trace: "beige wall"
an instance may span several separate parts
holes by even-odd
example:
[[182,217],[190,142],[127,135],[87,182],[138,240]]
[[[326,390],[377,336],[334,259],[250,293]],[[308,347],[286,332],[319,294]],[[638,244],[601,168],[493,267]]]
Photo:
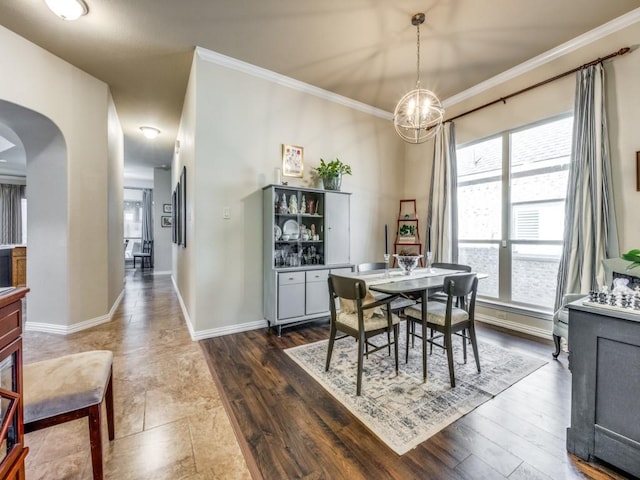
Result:
[[[209,332],[219,329],[234,328],[263,319],[262,300],[262,187],[272,182],[274,171],[281,164],[281,145],[285,143],[304,146],[304,178],[286,178],[290,185],[314,186],[311,169],[319,164],[320,158],[331,159],[337,157],[352,166],[353,176],[343,178],[343,191],[351,192],[351,249],[353,263],[381,260],[384,249],[384,224],[388,222],[393,232],[404,176],[404,145],[394,132],[389,120],[376,117],[299,90],[204,60],[196,55],[186,99],[180,132],[181,150],[174,167],[174,182],[182,165],[188,165],[188,246],[186,250],[178,248],[174,273],[195,332]],[[222,218],[223,207],[230,207],[231,217],[228,221]]]
[[[58,148],[66,154],[63,164],[54,170],[49,178],[27,188],[30,202],[52,205],[66,216],[32,218],[32,208],[29,217],[29,252],[28,265],[29,283],[33,285],[30,298],[40,298],[41,309],[29,309],[28,323],[37,324],[43,328],[64,332],[83,322],[104,321],[123,276],[109,267],[109,263],[121,261],[109,248],[109,241],[117,234],[116,215],[110,215],[108,202],[122,185],[113,185],[123,154],[108,150],[109,122],[115,118],[107,85],[0,26],[0,56],[3,74],[0,78],[0,94],[3,99],[42,115],[51,121],[61,134],[62,142]],[[33,225],[46,241],[39,243],[30,231]],[[37,162],[47,162],[45,150]],[[120,276],[111,283],[112,275]]]
[[107,302],[109,309],[113,306],[123,291],[124,282],[123,215],[124,189],[123,185],[124,149],[124,141],[121,126],[113,100],[109,93],[108,122],[108,159],[107,199],[108,221],[107,225],[108,231],[108,275],[109,291]]

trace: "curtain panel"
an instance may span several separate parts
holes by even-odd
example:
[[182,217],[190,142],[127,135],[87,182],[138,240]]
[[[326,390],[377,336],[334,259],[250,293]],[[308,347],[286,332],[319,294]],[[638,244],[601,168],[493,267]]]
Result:
[[144,189],[142,193],[142,222],[141,226],[142,232],[142,241],[152,241],[153,239],[153,211],[152,213],[153,204],[152,189]]
[[565,211],[563,250],[559,268],[555,304],[556,310],[562,306],[562,298],[565,293],[584,293],[604,283],[604,270],[601,261],[606,258],[619,257],[619,248],[612,188],[605,94],[605,70],[601,63],[576,72],[576,83],[572,151]]
[[431,250],[433,262],[457,262],[457,184],[455,130],[453,122],[446,122],[436,135],[434,146],[434,161],[432,170],[427,220],[427,229],[426,236],[427,246],[426,250]]
[[22,237],[22,198],[24,198],[25,187],[22,185],[4,184],[0,184],[0,244],[21,244],[23,240]]

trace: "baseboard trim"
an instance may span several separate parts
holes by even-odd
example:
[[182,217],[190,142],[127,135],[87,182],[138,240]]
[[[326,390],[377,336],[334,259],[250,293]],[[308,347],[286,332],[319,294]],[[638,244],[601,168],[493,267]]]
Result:
[[124,295],[124,289],[123,289],[112,306],[108,314],[71,325],[60,325],[37,322],[30,322],[27,320],[24,327],[25,331],[30,331],[63,335],[67,335],[88,329],[111,321],[116,310],[120,304]]
[[172,271],[168,270],[170,271],[155,271],[154,270],[153,275],[168,275],[172,273]]
[[192,322],[187,310],[183,299],[180,291],[177,285],[174,275],[172,273],[171,279],[174,290],[177,296],[182,313],[188,328],[191,339],[195,340],[194,336],[195,332],[193,327]]
[[268,322],[265,320],[261,320],[252,322],[236,325],[222,327],[206,330],[199,331],[192,333],[192,339],[197,340],[202,340],[215,337],[255,330],[268,327]]
[[546,329],[531,326],[516,322],[476,313],[476,319],[480,322],[486,323],[533,336],[546,339],[552,339],[552,333]]

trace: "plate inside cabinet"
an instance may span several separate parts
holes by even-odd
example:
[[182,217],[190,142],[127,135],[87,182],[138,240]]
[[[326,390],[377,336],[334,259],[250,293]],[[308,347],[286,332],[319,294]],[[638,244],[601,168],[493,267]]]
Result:
[[282,236],[282,232],[281,228],[277,225],[275,225],[274,228],[274,237],[276,241],[280,240],[281,236]]
[[299,234],[299,226],[296,220],[287,220],[284,224],[282,229],[282,233],[290,235],[295,234],[295,235]]

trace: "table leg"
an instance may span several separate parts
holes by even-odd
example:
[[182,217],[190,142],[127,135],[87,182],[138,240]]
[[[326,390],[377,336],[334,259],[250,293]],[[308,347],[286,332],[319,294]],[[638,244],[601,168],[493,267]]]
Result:
[[422,351],[423,373],[423,382],[426,383],[427,379],[427,318],[427,291],[426,289],[422,291],[421,295],[422,309],[421,307],[422,319]]

